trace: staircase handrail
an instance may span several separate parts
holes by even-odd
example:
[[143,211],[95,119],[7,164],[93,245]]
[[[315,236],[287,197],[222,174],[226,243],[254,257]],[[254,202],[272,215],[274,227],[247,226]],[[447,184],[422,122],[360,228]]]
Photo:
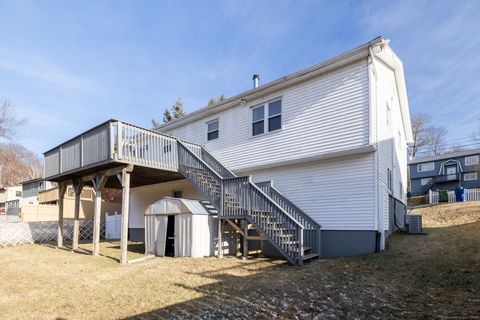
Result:
[[[255,183],[261,188],[261,185],[266,185],[269,189],[271,191],[279,197],[287,204],[299,214],[302,218],[306,220],[315,227],[319,229],[321,229],[321,225],[305,213],[302,209],[297,206],[289,199],[276,188],[274,186],[271,181],[266,182]],[[274,200],[276,199],[271,198]]]
[[201,151],[202,161],[204,155],[208,157],[209,161],[212,161],[217,166],[224,172],[226,172],[228,176],[223,177],[226,178],[231,178],[236,177],[238,176],[226,167],[219,161],[203,146],[201,147]]

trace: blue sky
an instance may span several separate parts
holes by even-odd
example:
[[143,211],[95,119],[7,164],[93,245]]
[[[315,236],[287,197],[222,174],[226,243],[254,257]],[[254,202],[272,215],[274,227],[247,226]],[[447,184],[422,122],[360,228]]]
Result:
[[265,83],[343,52],[381,35],[391,40],[391,45],[404,62],[411,111],[429,113],[434,125],[448,128],[450,144],[465,144],[480,125],[480,1],[190,1],[21,1],[0,0],[0,99],[7,98],[28,121],[21,133],[20,142],[39,153],[109,118],[117,118],[148,127],[153,116],[160,120],[164,108],[182,96],[187,112],[205,106],[209,98],[223,94],[228,97],[252,88],[251,75],[258,72],[261,76],[261,83]]

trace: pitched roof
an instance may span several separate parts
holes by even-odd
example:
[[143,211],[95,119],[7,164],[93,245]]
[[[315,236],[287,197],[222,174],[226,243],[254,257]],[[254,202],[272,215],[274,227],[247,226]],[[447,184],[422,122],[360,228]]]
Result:
[[431,156],[425,157],[416,158],[408,162],[408,164],[413,164],[429,162],[439,160],[447,159],[466,156],[480,154],[480,149],[470,149],[468,150],[463,150],[455,152],[447,153],[435,156]]
[[394,70],[395,77],[397,84],[397,91],[399,96],[402,118],[406,136],[407,143],[413,143],[413,139],[407,95],[402,62],[388,46],[389,41],[380,36],[372,40],[347,52],[326,60],[315,65],[293,73],[268,83],[244,92],[213,105],[204,107],[183,116],[168,123],[160,125],[153,129],[160,132],[164,132],[179,127],[222,111],[248,102],[284,88],[310,79],[358,60],[372,55],[371,49],[377,45],[390,50],[381,50],[374,53],[376,57],[382,61]]

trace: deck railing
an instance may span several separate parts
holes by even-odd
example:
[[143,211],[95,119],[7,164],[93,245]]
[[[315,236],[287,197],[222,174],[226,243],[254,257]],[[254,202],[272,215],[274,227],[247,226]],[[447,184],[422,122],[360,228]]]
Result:
[[[177,139],[167,135],[116,120],[111,120],[85,132],[80,135],[45,153],[45,177],[49,178],[62,175],[89,167],[113,161],[117,162],[133,164],[172,171],[178,171]],[[197,156],[201,156],[201,146],[186,142],[187,147],[194,152]]]

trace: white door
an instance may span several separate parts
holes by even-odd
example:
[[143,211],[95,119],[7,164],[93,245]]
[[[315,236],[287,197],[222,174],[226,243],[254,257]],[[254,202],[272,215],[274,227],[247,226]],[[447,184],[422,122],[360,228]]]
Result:
[[157,235],[155,252],[157,256],[165,256],[165,249],[167,232],[168,216],[166,215],[158,215],[156,216],[157,222],[157,231],[156,235]]

